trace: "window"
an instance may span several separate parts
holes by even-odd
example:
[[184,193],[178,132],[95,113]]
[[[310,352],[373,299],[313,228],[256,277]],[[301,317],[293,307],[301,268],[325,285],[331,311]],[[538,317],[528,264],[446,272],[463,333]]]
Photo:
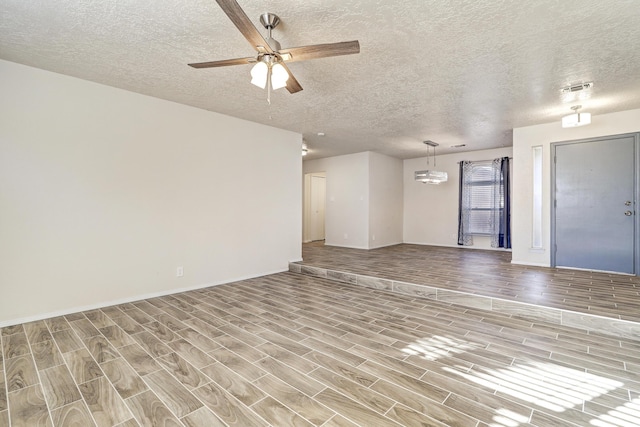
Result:
[[473,235],[491,236],[491,247],[501,247],[510,248],[509,176],[509,159],[505,157],[490,161],[474,162],[464,161],[460,163],[459,225],[458,236],[458,245],[473,245]]
[[[490,236],[493,230],[492,221],[495,215],[502,216],[504,211],[504,198],[502,180],[500,176],[495,184],[492,178],[494,173],[493,167],[490,162],[484,163],[473,162],[472,165],[469,178],[470,203],[468,207],[469,211],[469,234],[476,235],[485,235]],[[494,202],[494,192],[499,196]]]
[[533,221],[532,222],[533,227],[532,232],[532,248],[539,249],[543,248],[542,235],[542,200],[543,196],[542,192],[543,178],[542,172],[543,164],[543,150],[542,146],[532,147],[533,169],[533,197],[532,204],[533,208],[532,217]]

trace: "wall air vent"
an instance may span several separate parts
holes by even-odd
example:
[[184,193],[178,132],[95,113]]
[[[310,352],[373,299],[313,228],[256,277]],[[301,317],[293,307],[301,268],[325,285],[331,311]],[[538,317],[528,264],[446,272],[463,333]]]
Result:
[[563,93],[571,93],[594,88],[593,87],[593,82],[588,82],[586,83],[582,83],[562,88],[561,91]]

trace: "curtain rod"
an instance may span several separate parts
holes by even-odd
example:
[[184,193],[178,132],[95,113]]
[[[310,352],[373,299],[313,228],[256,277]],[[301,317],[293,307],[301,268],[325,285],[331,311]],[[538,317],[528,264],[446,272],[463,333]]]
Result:
[[[470,162],[475,162],[479,163],[484,162],[491,162],[495,159],[490,159],[486,160],[473,160]],[[462,163],[459,161],[455,163],[459,164]],[[508,157],[509,159],[513,159],[513,157]]]

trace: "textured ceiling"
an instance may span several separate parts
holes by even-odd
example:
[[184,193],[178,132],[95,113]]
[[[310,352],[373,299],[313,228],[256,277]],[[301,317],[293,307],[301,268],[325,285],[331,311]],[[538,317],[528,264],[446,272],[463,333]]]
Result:
[[[109,1],[87,0],[1,0],[0,5],[0,58],[301,133],[310,148],[309,159],[370,150],[400,158],[422,157],[427,153],[421,140],[430,139],[440,144],[439,154],[453,151],[451,145],[467,144],[462,150],[478,150],[512,145],[512,128],[560,120],[578,102],[597,119],[598,114],[640,108],[640,5],[638,0],[538,0],[529,2],[498,0],[237,0],[263,33],[257,17],[266,10],[280,15],[282,22],[273,35],[285,47],[359,39],[361,54],[290,63],[289,67],[305,90],[292,95],[282,89],[273,94],[271,107],[266,102],[266,92],[249,84],[250,65],[199,70],[188,67],[187,63],[251,56],[254,50],[213,0],[129,0]],[[560,94],[562,86],[594,80],[594,88],[579,99]]]

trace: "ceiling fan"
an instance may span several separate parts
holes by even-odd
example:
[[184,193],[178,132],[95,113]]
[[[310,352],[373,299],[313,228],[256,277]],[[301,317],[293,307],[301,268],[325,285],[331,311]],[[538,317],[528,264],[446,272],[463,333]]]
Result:
[[194,68],[207,68],[256,63],[251,71],[252,83],[263,88],[267,87],[269,91],[284,87],[292,94],[301,91],[302,87],[285,63],[290,62],[343,55],[356,54],[360,52],[359,41],[353,41],[312,45],[282,49],[279,42],[272,38],[271,32],[280,22],[279,16],[271,13],[265,13],[260,16],[260,22],[268,31],[268,38],[264,38],[250,20],[246,14],[235,0],[216,0],[218,4],[258,53],[257,56],[188,64]]

